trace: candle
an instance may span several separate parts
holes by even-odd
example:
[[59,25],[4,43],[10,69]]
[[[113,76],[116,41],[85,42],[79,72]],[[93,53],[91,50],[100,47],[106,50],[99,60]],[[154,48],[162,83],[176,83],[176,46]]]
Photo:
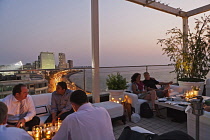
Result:
[[46,135],[45,133],[46,139],[51,139],[51,136],[52,132],[48,129],[50,128],[46,128]]
[[41,130],[40,126],[37,125],[33,127],[32,130],[32,134],[34,138],[40,138],[41,136]]

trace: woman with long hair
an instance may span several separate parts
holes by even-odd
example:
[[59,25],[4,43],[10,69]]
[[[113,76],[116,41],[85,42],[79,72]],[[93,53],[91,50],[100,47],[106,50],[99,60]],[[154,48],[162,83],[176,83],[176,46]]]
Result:
[[139,99],[143,99],[151,101],[152,105],[152,110],[155,111],[155,101],[157,98],[156,91],[154,90],[149,91],[145,90],[148,88],[144,87],[144,86],[143,82],[139,79],[141,79],[141,74],[139,73],[135,73],[131,78],[132,88],[132,92],[135,94],[137,94]]

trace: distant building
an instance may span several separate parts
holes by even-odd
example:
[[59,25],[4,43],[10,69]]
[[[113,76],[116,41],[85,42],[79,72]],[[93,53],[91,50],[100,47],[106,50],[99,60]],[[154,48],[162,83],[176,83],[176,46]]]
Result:
[[25,63],[27,64],[23,65],[23,70],[30,70],[35,68],[34,65],[33,65],[30,63]]
[[58,68],[67,68],[66,57],[65,58],[65,53],[59,53],[59,61]]
[[50,52],[41,52],[39,57],[38,58],[38,59],[40,63],[40,69],[55,69],[55,60],[54,53]]
[[68,68],[73,68],[73,60],[69,60],[67,61],[68,65]]
[[40,68],[40,64],[39,61],[34,61],[33,64],[34,69],[39,69]]
[[38,74],[34,73],[17,73],[14,75],[10,75],[2,76],[1,74],[0,85],[0,99],[3,98],[12,93],[12,90],[14,86],[21,83],[21,84],[25,84],[28,88],[29,89],[29,93],[30,95],[37,94],[47,93],[48,89],[48,81],[45,79],[44,79],[43,75]]

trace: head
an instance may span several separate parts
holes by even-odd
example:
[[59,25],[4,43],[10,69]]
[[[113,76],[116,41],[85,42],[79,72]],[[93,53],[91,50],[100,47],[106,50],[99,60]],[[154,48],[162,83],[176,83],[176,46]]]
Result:
[[144,72],[144,76],[145,80],[149,80],[150,78],[150,74],[148,72]]
[[131,81],[132,83],[136,81],[140,81],[141,77],[141,74],[140,73],[136,73],[132,75],[134,76],[131,77]]
[[75,112],[79,109],[80,106],[88,102],[88,100],[87,96],[85,92],[81,90],[77,90],[73,92],[70,97],[70,101],[72,105],[72,109],[73,108]]
[[57,93],[62,95],[66,92],[67,88],[67,84],[64,82],[58,82],[56,87],[56,91]]
[[2,125],[6,124],[7,121],[7,117],[8,109],[5,103],[1,102],[0,103],[0,125]]
[[13,91],[13,94],[17,100],[22,101],[20,100],[26,99],[26,98],[28,94],[28,90],[26,85],[22,84],[19,84],[14,87],[12,93]]

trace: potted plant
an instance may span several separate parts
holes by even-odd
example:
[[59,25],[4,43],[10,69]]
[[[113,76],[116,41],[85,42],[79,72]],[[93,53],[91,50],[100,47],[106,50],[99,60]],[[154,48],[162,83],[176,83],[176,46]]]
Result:
[[[196,23],[194,32],[188,31],[187,35],[184,35],[181,30],[182,29],[174,28],[166,32],[166,35],[170,35],[170,37],[165,39],[159,39],[157,43],[164,47],[161,49],[165,52],[162,54],[166,54],[169,57],[171,61],[175,62],[174,67],[175,65],[175,71],[177,75],[177,79],[180,85],[188,89],[192,87],[190,86],[199,86],[200,90],[199,94],[201,94],[203,90],[203,87],[206,76],[207,75],[209,71],[209,67],[208,65],[210,61],[210,14],[209,16],[205,16],[200,19],[195,19],[195,23]],[[185,38],[186,46],[183,45],[183,38]],[[192,82],[190,83],[185,83],[187,82]],[[200,82],[198,83],[193,83],[195,82]]]
[[117,103],[121,103],[124,99],[124,95],[123,93],[125,88],[126,90],[127,86],[126,78],[123,78],[123,77],[118,71],[116,75],[115,74],[111,74],[107,76],[109,77],[106,79],[106,84],[110,93],[110,100]]

